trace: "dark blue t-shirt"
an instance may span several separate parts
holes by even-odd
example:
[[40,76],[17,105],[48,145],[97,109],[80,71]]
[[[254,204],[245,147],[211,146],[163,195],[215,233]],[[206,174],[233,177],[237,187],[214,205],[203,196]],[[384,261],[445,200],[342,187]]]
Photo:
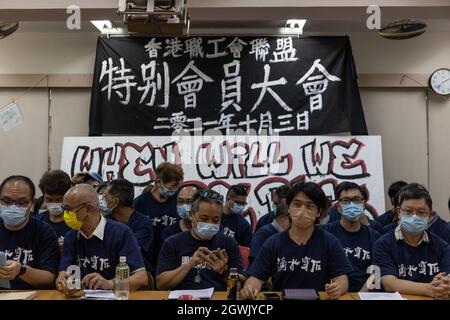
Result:
[[385,226],[392,223],[395,215],[394,211],[392,209],[385,212],[385,213],[379,216],[376,220],[378,222],[383,226]]
[[272,211],[260,217],[257,222],[254,233],[256,234],[257,231],[262,227],[266,225],[271,223],[276,217],[276,216]]
[[274,226],[270,223],[262,227],[253,235],[250,247],[249,255],[249,259],[251,263],[257,255],[260,249],[266,240],[278,232]]
[[[208,241],[201,241],[193,238],[190,231],[186,231],[174,235],[166,239],[162,247],[160,252],[156,274],[158,275],[164,272],[174,270],[187,263],[195,252],[200,247],[205,247],[212,251],[216,249],[225,249],[228,256],[228,268],[237,268],[240,273],[243,273],[243,264],[238,245],[234,239],[219,233]],[[204,263],[192,269],[181,283],[175,288],[176,290],[185,289],[202,289],[214,287],[216,291],[226,291],[226,279],[213,270]],[[195,283],[195,277],[199,272],[201,279],[200,283]]]
[[169,237],[178,233],[182,232],[179,221],[178,223],[172,225],[164,229],[164,230],[161,235],[161,242],[160,246],[162,247],[163,244],[165,240]]
[[330,279],[343,275],[348,274],[353,270],[350,263],[343,251],[342,247],[336,237],[327,232],[315,227],[311,237],[306,245],[299,245],[292,240],[287,231],[275,234],[264,243],[257,256],[250,267],[247,271],[248,276],[252,276],[265,281],[272,277],[273,290],[280,291],[287,288],[294,289],[315,289],[319,291],[324,291],[326,283],[330,283]]
[[[140,213],[140,212],[134,210],[128,221],[127,225],[133,232],[139,245],[144,261],[147,270],[151,272],[154,270],[151,264],[152,259],[153,241],[153,226],[149,217]],[[113,216],[108,216],[108,218],[112,218],[114,220]]]
[[56,223],[51,221],[49,217],[50,213],[47,211],[44,212],[34,216],[34,218],[44,222],[54,229],[58,238],[64,237],[70,230],[71,232],[71,228],[67,226],[67,224],[63,221]]
[[60,271],[66,271],[69,265],[76,265],[80,266],[82,278],[91,273],[98,273],[105,279],[110,280],[114,278],[116,266],[118,265],[120,256],[125,256],[131,273],[145,266],[138,243],[132,231],[128,226],[107,218],[104,233],[103,240],[93,236],[89,239],[87,239],[77,231],[73,230],[65,236],[63,253],[59,268]]
[[160,239],[162,233],[165,228],[171,225],[178,223],[179,219],[176,206],[176,196],[172,196],[165,202],[160,202],[155,198],[151,192],[147,192],[142,194],[135,199],[133,205],[134,209],[147,216],[150,217],[153,227],[153,257],[152,265],[156,266],[156,262],[160,247],[161,240]]
[[221,220],[221,230],[224,234],[229,236],[235,239],[240,246],[250,247],[251,240],[252,236],[251,226],[245,218],[238,214],[231,214],[229,215],[223,214]]
[[[14,260],[30,267],[51,272],[56,274],[58,271],[58,265],[60,257],[60,253],[56,233],[50,226],[45,223],[30,217],[29,221],[25,227],[18,231],[13,231],[7,230],[4,226],[3,221],[0,217],[0,251],[5,252],[8,260]],[[37,289],[18,277],[10,282],[12,290],[22,290]]]
[[373,256],[374,264],[379,266],[381,270],[381,276],[392,275],[400,279],[424,283],[430,283],[439,272],[450,273],[450,247],[446,242],[432,233],[428,233],[430,243],[423,242],[416,247],[411,247],[402,240],[397,241],[395,238],[395,231],[391,232],[383,236],[375,243]]
[[341,215],[336,207],[331,207],[328,212],[329,219],[328,222],[329,223],[336,221],[339,221],[341,217]]
[[371,228],[363,224],[358,232],[350,232],[344,229],[339,220],[321,227],[335,236],[340,242],[346,255],[353,267],[353,271],[348,274],[349,280],[349,292],[356,292],[360,290],[367,280],[369,274],[366,273],[367,269],[372,263],[372,257],[374,242],[381,236],[378,232]]

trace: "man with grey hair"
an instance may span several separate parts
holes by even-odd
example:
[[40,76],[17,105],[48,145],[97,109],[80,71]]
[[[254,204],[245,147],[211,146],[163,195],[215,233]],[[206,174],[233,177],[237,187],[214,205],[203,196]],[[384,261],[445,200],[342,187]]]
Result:
[[120,257],[124,256],[130,268],[130,290],[136,290],[146,285],[148,281],[143,259],[137,241],[129,227],[120,223],[103,217],[100,212],[98,197],[94,188],[86,184],[81,184],[73,187],[66,193],[63,200],[64,218],[66,223],[73,229],[65,236],[63,252],[59,268],[59,275],[56,281],[56,287],[68,296],[74,292],[67,287],[66,281],[70,274],[66,271],[70,266],[75,265],[79,267],[81,272],[81,283],[85,289],[98,289],[115,290],[115,269],[119,262]]
[[223,197],[217,192],[211,190],[197,191],[194,196],[189,216],[192,226],[191,230],[179,233],[169,237],[165,241],[160,252],[156,274],[156,281],[158,289],[162,290],[183,289],[203,289],[213,287],[219,291],[225,291],[227,277],[231,268],[237,268],[242,275],[243,265],[242,260],[237,242],[232,238],[219,232],[223,206]]

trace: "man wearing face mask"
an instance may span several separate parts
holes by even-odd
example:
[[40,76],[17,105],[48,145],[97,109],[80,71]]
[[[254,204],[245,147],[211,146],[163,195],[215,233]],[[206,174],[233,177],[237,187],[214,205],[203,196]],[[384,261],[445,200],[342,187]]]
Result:
[[194,195],[199,189],[195,186],[188,185],[188,186],[181,187],[177,195],[177,213],[180,218],[179,222],[168,227],[162,232],[161,239],[161,246],[167,238],[175,234],[182,232],[187,231],[191,229],[191,223],[189,219],[189,213],[191,209],[192,203],[192,199]]
[[233,185],[227,192],[223,215],[221,222],[221,226],[223,233],[235,239],[240,246],[249,247],[251,242],[252,234],[250,225],[246,219],[241,215],[243,212],[247,204],[247,189],[241,185]]
[[115,269],[119,262],[119,257],[126,256],[126,262],[130,268],[130,276],[129,280],[130,290],[136,290],[146,285],[148,280],[143,259],[137,241],[130,228],[123,224],[103,217],[100,213],[97,193],[90,185],[81,184],[73,187],[66,193],[63,200],[64,206],[64,220],[73,229],[65,236],[63,252],[59,267],[59,275],[56,281],[56,287],[69,297],[74,292],[66,284],[67,279],[71,274],[67,272],[68,266],[75,265],[80,266],[81,276],[80,280],[83,287],[87,289],[96,289],[115,290]]
[[226,281],[230,268],[237,268],[238,272],[242,273],[243,265],[238,245],[234,239],[219,232],[223,203],[223,197],[215,191],[210,190],[198,191],[194,196],[189,218],[192,224],[192,229],[187,231],[176,234],[166,239],[161,250],[158,262],[156,282],[159,290],[202,289],[213,287],[218,291],[226,291]]
[[176,206],[176,194],[179,186],[183,180],[183,170],[180,166],[166,162],[162,162],[157,168],[155,172],[155,183],[151,191],[142,194],[134,200],[133,207],[139,212],[150,217],[154,228],[153,253],[153,259],[152,264],[156,268],[156,259],[159,253],[161,240],[161,235],[165,228],[177,223],[179,219]]
[[249,259],[250,263],[254,260],[264,242],[273,235],[286,230],[290,227],[289,213],[286,201],[286,198],[289,191],[289,186],[281,186],[275,190],[273,202],[273,210],[276,214],[276,218],[270,223],[264,226],[260,229],[254,234],[252,239],[250,248]]
[[58,241],[54,230],[45,223],[30,217],[30,212],[35,200],[35,186],[29,178],[22,176],[10,176],[4,180],[0,187],[0,251],[6,253],[7,261],[7,267],[0,266],[0,280],[9,280],[10,289],[17,290],[42,289],[50,289],[56,276],[60,254],[58,248]]
[[152,258],[153,242],[153,227],[149,217],[133,209],[132,205],[134,197],[134,187],[132,183],[124,179],[117,179],[119,180],[114,180],[108,184],[104,196],[106,203],[106,207],[104,215],[108,218],[127,225],[133,232],[140,247],[141,251],[147,271],[153,273],[153,269],[150,262]]
[[398,292],[405,294],[428,296],[437,299],[448,299],[450,292],[450,280],[447,276],[450,272],[450,247],[446,242],[426,229],[432,209],[432,200],[430,195],[424,187],[415,183],[411,183],[400,190],[398,197],[398,206],[396,210],[399,217],[399,225],[391,232],[382,236],[374,245],[374,263],[381,268],[381,282],[385,292]]
[[361,223],[365,208],[365,202],[367,198],[365,190],[357,184],[350,182],[342,182],[336,191],[336,195],[338,199],[338,209],[341,219],[322,226],[323,229],[333,234],[340,242],[345,253],[352,265],[353,269],[348,275],[349,279],[349,291],[353,292],[362,291],[368,291],[366,284],[369,274],[366,273],[368,267],[372,265],[372,256],[374,243],[381,236],[378,232],[371,228]]
[[39,186],[44,197],[44,201],[48,210],[34,217],[44,222],[51,226],[55,231],[58,238],[60,249],[62,252],[63,246],[64,235],[71,230],[64,221],[62,206],[62,203],[64,195],[71,187],[71,181],[68,174],[61,170],[53,170],[45,173],[40,179]]

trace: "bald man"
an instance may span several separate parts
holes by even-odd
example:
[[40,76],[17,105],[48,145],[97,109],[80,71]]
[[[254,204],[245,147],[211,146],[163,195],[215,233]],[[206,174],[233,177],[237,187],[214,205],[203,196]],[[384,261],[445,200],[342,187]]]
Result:
[[177,213],[180,218],[179,222],[168,227],[162,232],[161,237],[161,247],[165,240],[165,239],[175,234],[182,232],[187,231],[191,229],[191,223],[189,219],[189,212],[191,211],[193,195],[199,190],[199,187],[188,185],[181,188],[180,189],[177,195]]
[[119,258],[124,255],[130,268],[130,290],[136,290],[147,285],[147,275],[139,246],[130,228],[123,224],[103,217],[100,212],[98,197],[94,188],[86,184],[81,184],[73,187],[66,193],[63,199],[64,217],[67,224],[73,229],[64,238],[64,248],[59,268],[59,275],[56,281],[56,287],[69,296],[74,292],[66,284],[67,278],[71,275],[67,271],[70,265],[80,266],[82,287],[86,289],[94,289],[115,290],[115,267],[119,264]]

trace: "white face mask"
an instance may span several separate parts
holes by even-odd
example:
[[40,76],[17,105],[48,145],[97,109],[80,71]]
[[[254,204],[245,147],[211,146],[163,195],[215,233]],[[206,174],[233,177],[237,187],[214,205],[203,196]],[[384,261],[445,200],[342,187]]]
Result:
[[47,203],[47,208],[50,214],[54,216],[59,216],[63,214],[63,208],[62,210],[63,203]]

